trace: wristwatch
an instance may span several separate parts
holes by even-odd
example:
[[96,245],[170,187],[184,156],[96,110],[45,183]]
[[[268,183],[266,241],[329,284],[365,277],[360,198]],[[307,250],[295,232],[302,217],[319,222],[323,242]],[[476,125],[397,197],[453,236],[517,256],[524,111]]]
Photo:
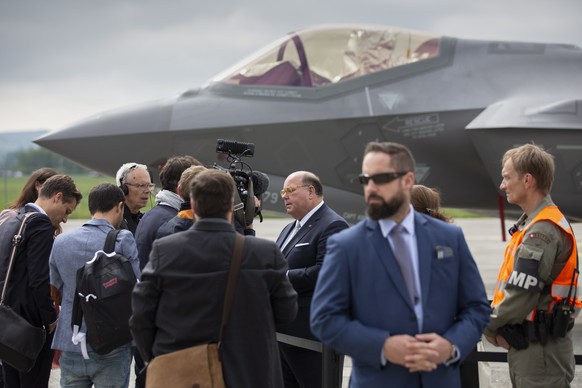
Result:
[[459,357],[459,350],[457,346],[453,344],[452,345],[452,349],[451,354],[448,360],[446,361],[451,362],[452,362],[456,361]]

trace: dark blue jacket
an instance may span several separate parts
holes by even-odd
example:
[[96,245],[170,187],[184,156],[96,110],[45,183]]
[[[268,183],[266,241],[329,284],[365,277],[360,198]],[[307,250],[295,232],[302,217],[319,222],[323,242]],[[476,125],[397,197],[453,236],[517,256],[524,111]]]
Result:
[[176,216],[171,219],[162,225],[158,230],[156,237],[156,239],[170,235],[179,232],[184,231],[188,229],[193,225],[194,221],[193,219],[184,218],[178,217],[180,216]]
[[171,206],[158,204],[144,214],[137,227],[135,235],[140,263],[140,268],[142,271],[148,261],[153,242],[156,238],[159,227],[177,215],[177,210]]

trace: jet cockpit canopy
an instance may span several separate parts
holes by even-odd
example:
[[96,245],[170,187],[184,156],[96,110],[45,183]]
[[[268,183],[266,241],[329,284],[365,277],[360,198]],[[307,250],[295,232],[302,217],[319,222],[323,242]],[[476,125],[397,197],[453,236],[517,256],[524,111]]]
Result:
[[321,87],[400,66],[406,65],[438,56],[441,37],[400,29],[370,25],[368,26],[322,26],[305,29],[290,33],[216,76],[210,81],[238,85],[288,86],[295,87]]

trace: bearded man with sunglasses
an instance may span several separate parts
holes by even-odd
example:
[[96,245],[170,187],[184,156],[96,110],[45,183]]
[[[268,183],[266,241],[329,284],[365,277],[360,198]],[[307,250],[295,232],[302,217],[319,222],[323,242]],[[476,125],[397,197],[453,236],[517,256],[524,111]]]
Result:
[[[295,220],[284,228],[276,242],[287,261],[289,268],[288,277],[298,295],[298,311],[296,319],[292,322],[277,328],[278,332],[293,336],[315,340],[309,326],[311,300],[321,266],[323,262],[328,237],[348,227],[347,222],[324,203],[322,183],[315,174],[305,171],[297,171],[288,176],[280,193],[284,202],[287,213]],[[322,380],[322,353],[293,346],[279,342],[285,388],[320,388]]]
[[326,345],[352,358],[352,371],[350,383],[351,388],[400,387],[406,388],[429,387],[461,388],[458,365],[474,348],[489,320],[490,309],[482,280],[460,227],[414,211],[410,201],[411,189],[415,182],[415,161],[409,149],[399,143],[368,143],[365,150],[360,181],[363,185],[368,218],[354,226],[331,237],[312,301],[311,326],[313,333]]

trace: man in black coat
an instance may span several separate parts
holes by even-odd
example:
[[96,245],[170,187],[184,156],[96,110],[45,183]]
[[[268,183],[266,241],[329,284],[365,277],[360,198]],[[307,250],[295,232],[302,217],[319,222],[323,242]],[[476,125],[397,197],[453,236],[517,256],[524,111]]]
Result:
[[[137,347],[144,360],[149,361],[154,357],[196,345],[218,340],[227,278],[232,258],[236,231],[232,224],[235,187],[233,178],[226,172],[210,169],[198,173],[191,185],[191,203],[196,219],[192,228],[154,241],[149,261],[142,272],[141,282],[136,285],[132,298],[133,314],[130,320],[130,327]],[[277,246],[272,241],[245,236],[243,255],[232,306],[221,348],[221,357],[226,387],[253,388],[259,387],[282,388],[283,384],[275,328],[276,324],[290,322],[295,318],[297,310],[297,295],[286,276],[288,267]]]
[[55,227],[67,221],[68,217],[76,208],[82,197],[71,178],[65,175],[55,175],[45,181],[35,202],[26,204],[19,212],[17,216],[7,221],[0,230],[0,288],[3,287],[11,251],[13,238],[27,212],[39,212],[27,224],[22,242],[16,252],[15,263],[9,281],[5,303],[34,326],[46,328],[47,334],[45,345],[39,355],[33,368],[28,372],[20,372],[5,363],[2,365],[6,387],[29,387],[42,388],[48,386],[53,354],[50,348],[54,331],[57,324],[57,313],[51,297],[49,275],[49,258],[53,243]]
[[[310,172],[298,171],[288,175],[281,193],[287,212],[296,220],[285,227],[277,239],[277,243],[286,259],[289,266],[288,277],[298,294],[298,317],[291,323],[277,328],[280,333],[317,341],[310,329],[310,306],[317,279],[326,251],[326,246],[328,237],[348,227],[347,222],[324,203],[322,185],[318,177]],[[280,346],[285,388],[320,388],[322,380],[322,353],[281,343]]]

